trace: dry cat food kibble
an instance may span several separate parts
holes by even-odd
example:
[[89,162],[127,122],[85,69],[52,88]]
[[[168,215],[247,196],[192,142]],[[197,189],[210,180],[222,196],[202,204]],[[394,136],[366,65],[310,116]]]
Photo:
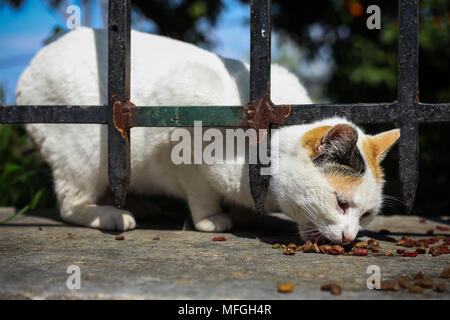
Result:
[[332,247],[331,246],[331,245],[326,244],[324,245],[319,246],[319,249],[321,253],[327,253],[329,249],[330,251]]
[[403,277],[399,279],[398,278],[398,282],[401,288],[407,289],[411,287],[411,285],[409,279],[407,277]]
[[408,257],[416,257],[418,254],[418,252],[407,252],[407,251],[403,253],[403,256]]
[[226,238],[224,237],[215,237],[211,240],[214,241],[226,241]]
[[435,291],[440,292],[446,292],[447,290],[447,286],[445,282],[442,281],[438,283],[435,288]]
[[281,247],[282,246],[278,243],[274,243],[272,246],[272,248],[277,249]]
[[278,292],[285,293],[289,293],[293,291],[294,289],[294,285],[291,283],[283,283],[278,286]]
[[393,280],[395,281],[385,282],[383,281],[381,284],[381,289],[385,291],[399,291],[400,289],[400,284],[398,280]]
[[353,255],[360,256],[367,256],[368,254],[368,249],[355,249],[353,253],[355,254]]
[[123,240],[126,238],[122,235],[116,235],[115,238],[115,240]]
[[422,287],[418,286],[414,286],[408,289],[410,290],[407,290],[411,293],[422,293],[423,291]]
[[368,239],[368,243],[367,241],[369,247],[372,251],[377,253],[381,252],[381,248],[378,241],[374,239],[370,239],[369,241]]
[[359,242],[354,245],[354,248],[359,249],[363,249],[367,248],[368,244],[368,242],[364,241],[360,242]]
[[331,283],[323,285],[321,287],[322,292],[323,291],[329,291],[333,294],[336,295],[340,295],[342,291],[341,287],[338,284],[334,283]]
[[295,251],[296,253],[295,249],[286,247],[285,249],[284,247],[283,254],[286,255],[295,255]]
[[440,278],[449,279],[450,277],[450,268],[447,268],[443,270],[440,275]]

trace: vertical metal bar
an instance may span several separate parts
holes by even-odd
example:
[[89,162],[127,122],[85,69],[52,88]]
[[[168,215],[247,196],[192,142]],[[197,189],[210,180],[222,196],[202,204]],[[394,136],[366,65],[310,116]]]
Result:
[[415,113],[416,105],[419,99],[418,80],[418,0],[399,0],[399,33],[398,56],[398,90],[399,112],[399,120],[401,135],[399,146],[399,171],[403,197],[406,205],[407,213],[411,212],[418,183],[419,174],[418,171],[418,124]]
[[[250,25],[250,45],[251,49],[250,58],[250,100],[259,99],[263,99],[270,96],[270,75],[271,53],[271,27],[270,23],[271,11],[271,0],[251,0]],[[270,175],[260,175],[263,165],[261,165],[258,152],[258,164],[249,164],[249,173],[250,189],[254,202],[256,211],[263,215],[264,208],[264,204],[270,180]],[[270,156],[270,134],[267,134],[267,152]],[[259,144],[253,147],[259,150]]]
[[129,130],[119,130],[115,123],[114,110],[114,104],[116,101],[125,102],[130,99],[130,58],[131,24],[131,0],[109,0],[108,35],[108,102],[109,106],[108,125],[108,172],[110,184],[116,203],[118,207],[123,207],[124,205],[130,178],[130,141]]

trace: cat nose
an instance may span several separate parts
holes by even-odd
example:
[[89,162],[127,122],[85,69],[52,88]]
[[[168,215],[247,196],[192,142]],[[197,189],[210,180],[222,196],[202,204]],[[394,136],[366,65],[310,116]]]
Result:
[[348,243],[353,241],[354,239],[354,238],[350,233],[346,232],[343,231],[342,234],[342,243]]

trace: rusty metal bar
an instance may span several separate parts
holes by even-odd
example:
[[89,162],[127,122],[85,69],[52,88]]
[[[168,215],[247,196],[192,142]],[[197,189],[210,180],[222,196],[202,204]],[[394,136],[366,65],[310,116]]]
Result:
[[100,123],[107,124],[107,106],[47,106],[41,105],[37,106],[21,105],[16,105],[8,106],[0,106],[0,123]]
[[[270,101],[270,76],[271,54],[271,26],[270,22],[271,12],[271,0],[250,0],[250,11],[250,100],[254,101],[258,99],[260,100],[267,99]],[[256,211],[262,215],[264,211],[264,204],[267,193],[270,180],[270,175],[261,175],[261,170],[264,166],[261,163],[259,153],[260,144],[256,144],[250,152],[258,152],[258,164],[249,164],[249,179],[250,189],[254,202]],[[267,140],[267,154],[270,155],[270,133],[266,136]]]
[[406,207],[407,213],[411,212],[417,188],[419,176],[418,167],[418,155],[419,151],[418,142],[418,124],[415,114],[415,110],[416,104],[419,100],[418,77],[418,27],[419,23],[418,10],[418,0],[399,0],[399,31],[398,54],[398,95],[399,121],[401,133],[401,137],[399,143],[399,173],[403,197]]
[[117,125],[122,114],[115,112],[114,106],[116,102],[127,103],[130,99],[130,53],[131,31],[131,0],[109,0],[108,30],[108,106],[109,110],[108,115],[108,173],[111,189],[118,207],[123,207],[124,205],[130,179],[130,140],[129,129],[124,129]]

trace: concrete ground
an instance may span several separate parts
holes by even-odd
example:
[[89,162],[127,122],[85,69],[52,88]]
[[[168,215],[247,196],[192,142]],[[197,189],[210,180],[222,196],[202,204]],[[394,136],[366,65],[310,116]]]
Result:
[[[126,239],[119,241],[114,238],[119,232],[108,232],[69,225],[62,222],[55,211],[40,210],[28,214],[0,226],[0,299],[343,299],[450,299],[450,288],[444,293],[438,293],[428,288],[421,294],[408,293],[405,289],[397,292],[366,289],[367,267],[371,265],[379,265],[382,279],[387,281],[403,276],[413,276],[422,269],[433,282],[444,281],[450,286],[450,280],[439,279],[440,272],[450,265],[450,254],[433,257],[427,253],[416,257],[404,257],[396,254],[385,256],[384,251],[396,252],[395,241],[405,234],[415,239],[429,237],[425,232],[431,228],[435,229],[434,235],[443,234],[450,235],[450,231],[439,231],[434,227],[449,225],[449,220],[445,218],[436,218],[420,224],[418,216],[378,216],[368,230],[360,235],[360,239],[377,238],[381,245],[384,254],[361,257],[348,255],[336,256],[326,254],[298,253],[292,256],[282,255],[282,249],[273,249],[270,243],[274,240],[289,242],[298,240],[294,223],[279,214],[268,215],[259,231],[245,229],[229,233],[212,234],[183,229],[183,217],[158,218],[152,221],[138,221],[139,227],[135,230],[123,233]],[[79,266],[81,289],[68,289],[66,283],[71,274],[67,273],[67,268],[72,265]],[[342,295],[337,296],[320,290],[321,285],[334,281],[343,287]],[[283,282],[291,282],[296,286],[292,293],[277,293],[277,285]],[[0,209],[0,222],[11,214],[11,210]],[[226,241],[211,241],[215,236],[224,236]],[[388,229],[390,234],[380,233],[379,229]]]

